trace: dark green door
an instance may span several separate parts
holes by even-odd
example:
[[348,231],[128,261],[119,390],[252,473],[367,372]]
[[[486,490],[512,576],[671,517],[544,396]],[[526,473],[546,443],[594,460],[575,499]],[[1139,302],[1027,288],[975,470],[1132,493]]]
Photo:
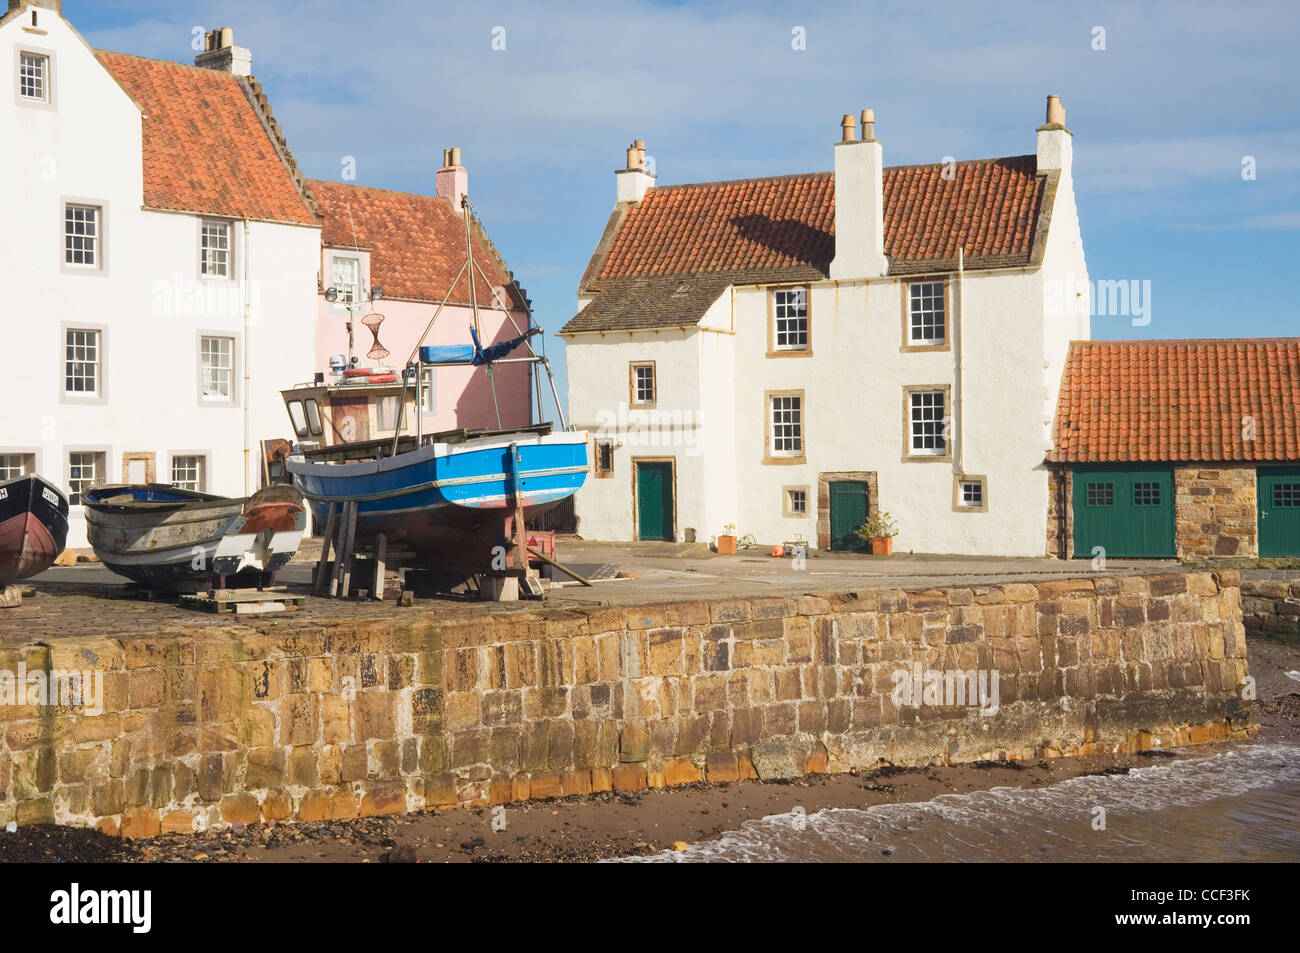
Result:
[[1173,474],[1170,469],[1128,466],[1079,469],[1073,473],[1074,548],[1076,557],[1091,558],[1099,546],[1107,557],[1153,558],[1172,558],[1175,553]]
[[636,462],[636,487],[639,540],[674,540],[673,509],[673,482],[671,462]]
[[1257,473],[1259,552],[1261,557],[1300,556],[1300,467],[1259,469]]
[[857,481],[830,482],[829,490],[830,516],[830,549],[835,550],[861,550],[868,548],[868,543],[855,535],[854,531],[865,523],[868,517],[868,483]]

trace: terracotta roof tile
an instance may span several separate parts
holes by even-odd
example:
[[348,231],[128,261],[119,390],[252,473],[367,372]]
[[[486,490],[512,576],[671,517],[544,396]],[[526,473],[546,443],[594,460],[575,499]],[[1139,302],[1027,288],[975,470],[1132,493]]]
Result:
[[[320,205],[324,219],[323,241],[328,245],[369,249],[372,282],[383,286],[386,297],[441,302],[465,260],[465,224],[446,199],[434,197],[309,179],[308,185]],[[490,305],[493,293],[484,287],[481,274],[487,274],[493,285],[506,288],[515,307],[522,307],[523,295],[477,223],[471,223],[475,261],[483,271],[475,276],[480,305]],[[468,278],[460,278],[451,300],[463,303],[469,301]]]
[[[1207,462],[1300,460],[1300,422],[1296,421],[1300,398],[1300,338],[1106,342],[1076,342],[1071,345],[1061,385],[1055,428],[1055,446],[1048,459],[1058,462]],[[1248,422],[1253,420],[1254,440],[1245,439]]]
[[[802,277],[827,275],[834,252],[834,173],[813,174],[651,188],[641,202],[627,210],[596,278],[788,270]],[[952,177],[945,177],[943,165],[892,167],[883,170],[885,250],[891,259],[891,272],[955,263],[959,246],[965,249],[967,263],[972,266],[1029,264],[1046,186],[1046,176],[1038,176],[1034,155],[957,163]]]
[[285,162],[274,145],[257,110],[239,79],[229,73],[118,53],[99,51],[96,56],[143,109],[143,161],[144,203],[148,207],[267,221],[313,225],[316,221]]

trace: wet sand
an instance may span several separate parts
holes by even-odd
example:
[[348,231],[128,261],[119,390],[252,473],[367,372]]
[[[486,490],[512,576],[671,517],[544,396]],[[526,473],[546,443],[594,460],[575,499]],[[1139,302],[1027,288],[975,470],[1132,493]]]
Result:
[[[174,835],[124,842],[89,831],[38,827],[0,835],[0,860],[113,860],[145,862],[578,862],[648,854],[711,839],[762,816],[800,809],[809,814],[828,808],[860,808],[878,804],[926,801],[943,794],[964,794],[1000,786],[1034,788],[1085,775],[1122,773],[1170,759],[1203,757],[1233,747],[1219,743],[1131,755],[1105,755],[1026,762],[978,763],[812,776],[785,782],[700,783],[678,788],[572,797],[511,805],[348,821],[261,825],[214,834]],[[1263,640],[1250,640],[1250,662],[1260,697],[1255,709],[1263,740],[1300,740],[1300,684],[1285,673],[1300,669],[1300,647]]]

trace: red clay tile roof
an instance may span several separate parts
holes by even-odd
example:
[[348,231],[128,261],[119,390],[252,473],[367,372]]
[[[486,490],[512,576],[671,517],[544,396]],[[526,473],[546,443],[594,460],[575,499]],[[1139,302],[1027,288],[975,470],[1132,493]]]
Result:
[[[813,174],[651,188],[641,202],[627,209],[594,279],[604,278],[788,269],[792,277],[825,277],[834,254],[834,173]],[[891,273],[955,267],[958,249],[964,246],[967,265],[974,267],[1029,265],[1048,177],[1037,175],[1035,155],[956,163],[954,177],[944,178],[944,165],[890,167],[883,170],[885,253],[891,257]]]
[[[308,184],[324,215],[323,241],[328,245],[369,249],[372,284],[382,285],[386,297],[441,302],[465,260],[465,224],[446,199],[310,179]],[[491,306],[492,292],[483,285],[482,276],[486,273],[494,286],[506,287],[515,308],[522,307],[523,294],[476,222],[472,234],[475,261],[483,271],[475,275],[477,297],[481,306]],[[463,304],[469,301],[468,278],[462,276],[450,300]]]
[[144,200],[147,207],[267,221],[313,225],[317,223],[262,121],[258,111],[238,79],[230,73],[99,50],[97,57],[143,110],[143,164]]
[[[1057,462],[1203,462],[1300,460],[1300,338],[1265,339],[1182,340],[1072,343],[1063,376],[1055,426],[1055,446],[1048,459]],[[1253,418],[1255,440],[1244,440],[1244,418]]]

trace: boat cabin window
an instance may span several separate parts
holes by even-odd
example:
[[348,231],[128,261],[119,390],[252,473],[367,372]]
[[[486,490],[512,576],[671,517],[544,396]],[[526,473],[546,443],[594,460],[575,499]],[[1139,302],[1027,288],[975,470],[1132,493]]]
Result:
[[288,408],[296,436],[303,437],[310,435],[307,426],[305,414],[302,401],[288,401]]
[[305,402],[306,416],[307,423],[311,434],[315,436],[320,436],[323,432],[320,410],[316,399],[307,399]]

